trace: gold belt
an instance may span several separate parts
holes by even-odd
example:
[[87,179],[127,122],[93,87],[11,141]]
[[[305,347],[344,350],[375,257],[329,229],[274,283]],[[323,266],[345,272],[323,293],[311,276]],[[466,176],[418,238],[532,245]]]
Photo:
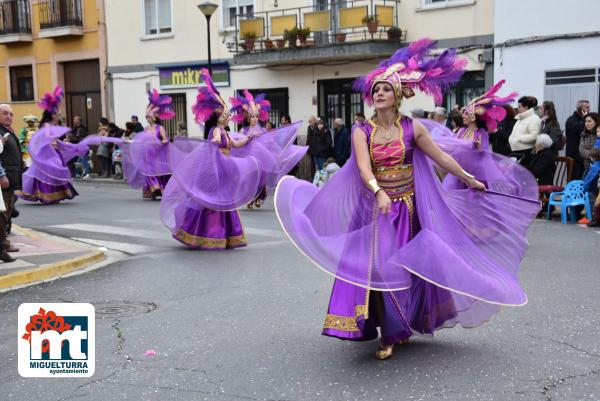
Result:
[[396,201],[402,200],[406,201],[406,198],[414,194],[414,183],[413,166],[411,163],[406,165],[402,165],[387,167],[374,167],[373,172],[377,181],[379,186],[387,193],[391,200]]

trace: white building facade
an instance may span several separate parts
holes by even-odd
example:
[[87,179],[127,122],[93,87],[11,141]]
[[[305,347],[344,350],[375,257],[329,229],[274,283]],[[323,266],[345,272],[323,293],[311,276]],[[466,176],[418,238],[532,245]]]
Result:
[[[289,114],[293,121],[305,120],[311,115],[320,115],[330,122],[338,116],[351,125],[354,112],[371,113],[351,86],[353,79],[369,72],[378,62],[406,44],[425,36],[439,40],[439,47],[456,47],[469,61],[469,70],[464,79],[448,97],[447,104],[462,104],[479,94],[493,82],[494,1],[456,0],[366,0],[362,1],[326,0],[220,0],[218,9],[210,20],[213,75],[223,97],[228,98],[246,87],[255,92],[265,92],[273,105],[272,120],[278,125],[280,115]],[[201,135],[201,129],[194,123],[191,108],[197,92],[199,69],[208,65],[206,21],[194,2],[175,0],[140,0],[136,1],[106,0],[108,70],[112,99],[111,108],[114,121],[121,126],[134,115],[144,118],[147,89],[154,88],[173,97],[177,116],[169,127],[172,133],[176,122],[186,122],[191,136]],[[291,18],[297,27],[312,27],[306,45],[267,49],[268,42],[283,39],[281,27],[289,26]],[[434,101],[423,95],[418,95],[402,105],[405,112],[416,107],[431,109]],[[381,24],[372,36],[360,17],[380,14]],[[257,33],[253,50],[243,49],[246,42],[240,38],[249,29]],[[388,39],[389,27],[398,27],[402,32],[400,38]],[[345,33],[346,40],[341,42],[337,36]]]
[[496,1],[495,22],[495,78],[507,80],[506,90],[515,90],[521,95],[533,95],[540,101],[549,100],[555,103],[560,124],[563,129],[567,117],[573,113],[577,100],[584,99],[591,101],[592,111],[598,111],[600,67],[600,33],[597,18],[600,13],[600,2],[593,0],[564,1],[560,0],[504,0]]

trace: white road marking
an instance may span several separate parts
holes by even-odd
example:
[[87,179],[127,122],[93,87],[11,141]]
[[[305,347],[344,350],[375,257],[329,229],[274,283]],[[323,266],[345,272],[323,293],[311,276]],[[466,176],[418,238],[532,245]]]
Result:
[[96,246],[116,250],[130,254],[138,254],[151,252],[157,249],[155,248],[157,247],[134,244],[130,244],[122,242],[111,241],[101,240],[86,238],[71,238],[74,240]]
[[167,229],[154,231],[115,226],[88,224],[83,223],[79,224],[70,224],[54,225],[49,227],[55,228],[78,231],[117,235],[124,236],[129,236],[138,238],[157,239],[164,239],[169,237],[169,233]]

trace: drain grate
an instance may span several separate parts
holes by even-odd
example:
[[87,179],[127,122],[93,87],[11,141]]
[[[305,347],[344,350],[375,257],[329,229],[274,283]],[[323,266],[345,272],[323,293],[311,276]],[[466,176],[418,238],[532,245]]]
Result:
[[93,303],[96,311],[96,316],[100,318],[115,318],[128,317],[151,312],[157,308],[157,304],[153,303],[141,302],[119,301],[107,301],[105,302]]

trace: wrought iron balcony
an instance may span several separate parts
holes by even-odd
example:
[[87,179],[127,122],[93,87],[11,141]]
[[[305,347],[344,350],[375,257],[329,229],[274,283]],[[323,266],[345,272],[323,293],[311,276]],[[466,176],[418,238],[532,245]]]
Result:
[[38,5],[40,21],[40,37],[50,37],[76,35],[83,35],[83,31],[82,4],[81,0],[38,0]]
[[31,13],[30,0],[0,0],[0,43],[23,42],[31,42],[32,40],[31,31]]
[[359,59],[364,57],[385,56],[390,54],[406,40],[406,32],[401,29],[398,20],[398,0],[331,0],[326,5],[272,10],[236,16],[235,37],[228,45],[236,64],[247,64],[262,63],[274,65],[293,62],[312,63],[334,59]]

